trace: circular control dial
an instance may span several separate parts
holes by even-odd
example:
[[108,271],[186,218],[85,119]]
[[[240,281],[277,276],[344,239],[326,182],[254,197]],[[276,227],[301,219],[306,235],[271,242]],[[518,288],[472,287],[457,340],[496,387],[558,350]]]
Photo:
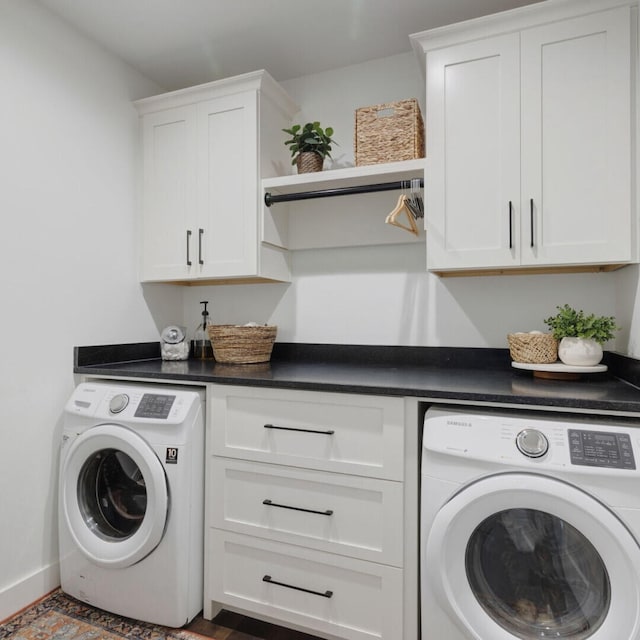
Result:
[[520,452],[529,457],[536,458],[543,456],[547,453],[549,446],[548,440],[543,433],[535,429],[524,429],[516,436],[516,445]]
[[110,400],[109,404],[109,408],[110,412],[116,414],[122,412],[127,406],[129,402],[129,397],[125,394],[117,394]]

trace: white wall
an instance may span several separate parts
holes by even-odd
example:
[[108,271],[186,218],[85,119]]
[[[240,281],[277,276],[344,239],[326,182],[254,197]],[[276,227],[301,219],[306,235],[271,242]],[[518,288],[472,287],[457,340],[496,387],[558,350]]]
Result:
[[[138,139],[137,115],[130,101],[156,92],[156,87],[72,31],[31,0],[2,0],[0,7],[0,77],[3,83],[0,104],[0,209],[2,220],[0,243],[2,357],[0,361],[1,444],[0,487],[0,620],[59,584],[57,566],[57,470],[62,408],[74,385],[72,362],[73,345],[104,344],[158,339],[157,329],[149,307],[163,311],[157,291],[148,290],[146,301],[136,280],[134,220]],[[182,308],[181,294],[165,287],[162,298],[173,297],[173,308]]]
[[[189,327],[198,323],[198,301],[209,299],[213,322],[271,322],[279,325],[278,340],[295,342],[488,347],[507,348],[506,336],[510,331],[545,330],[544,319],[555,313],[557,305],[568,304],[598,314],[615,315],[624,329],[608,348],[640,355],[640,342],[629,338],[633,321],[638,276],[636,267],[628,267],[617,273],[597,274],[456,278],[442,279],[426,273],[424,234],[420,243],[303,250],[292,253],[293,281],[290,285],[262,285],[192,288],[184,293],[185,317]],[[320,120],[323,125],[334,126],[337,143],[333,162],[327,161],[325,168],[354,166],[353,140],[354,112],[359,107],[408,98],[418,98],[424,114],[424,80],[413,52],[285,82],[284,87],[302,108],[294,121]],[[314,201],[314,210],[324,224],[340,225],[348,220],[350,201],[358,195]],[[381,224],[392,206],[386,194],[371,197],[371,224]]]

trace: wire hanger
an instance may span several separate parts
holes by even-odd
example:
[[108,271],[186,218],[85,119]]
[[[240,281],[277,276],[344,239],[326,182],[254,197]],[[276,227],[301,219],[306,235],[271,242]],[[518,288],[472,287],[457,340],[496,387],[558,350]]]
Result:
[[[419,235],[419,231],[415,221],[414,215],[409,205],[409,197],[405,194],[401,194],[399,198],[396,207],[387,215],[385,222],[387,223],[405,230],[417,236]],[[403,216],[407,218],[409,225],[405,224],[400,220]]]

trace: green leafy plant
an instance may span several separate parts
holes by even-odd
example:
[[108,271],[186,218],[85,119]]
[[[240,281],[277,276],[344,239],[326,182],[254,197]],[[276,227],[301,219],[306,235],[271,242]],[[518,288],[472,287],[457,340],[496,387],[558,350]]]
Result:
[[332,144],[337,144],[331,137],[335,133],[332,127],[321,128],[319,121],[306,123],[304,126],[297,124],[288,129],[283,129],[283,131],[292,137],[283,143],[289,147],[293,159],[292,164],[296,164],[296,158],[299,153],[306,152],[314,152],[318,154],[323,158],[327,157],[331,157]]
[[557,305],[558,313],[544,320],[551,330],[555,338],[559,340],[565,337],[575,337],[592,339],[601,344],[606,342],[614,337],[614,332],[621,329],[616,325],[615,316],[597,316],[593,314],[585,315],[582,310],[578,311],[566,304],[561,307]]

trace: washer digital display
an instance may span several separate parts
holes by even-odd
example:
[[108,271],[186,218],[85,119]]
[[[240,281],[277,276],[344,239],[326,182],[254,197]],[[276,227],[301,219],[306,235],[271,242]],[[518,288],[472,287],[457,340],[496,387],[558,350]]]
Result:
[[133,416],[140,418],[148,418],[164,420],[168,418],[171,409],[176,398],[175,395],[156,394],[144,393]]
[[636,468],[630,436],[623,433],[609,433],[594,431],[575,430],[569,429],[570,456],[572,464],[597,467],[613,468],[635,470]]

